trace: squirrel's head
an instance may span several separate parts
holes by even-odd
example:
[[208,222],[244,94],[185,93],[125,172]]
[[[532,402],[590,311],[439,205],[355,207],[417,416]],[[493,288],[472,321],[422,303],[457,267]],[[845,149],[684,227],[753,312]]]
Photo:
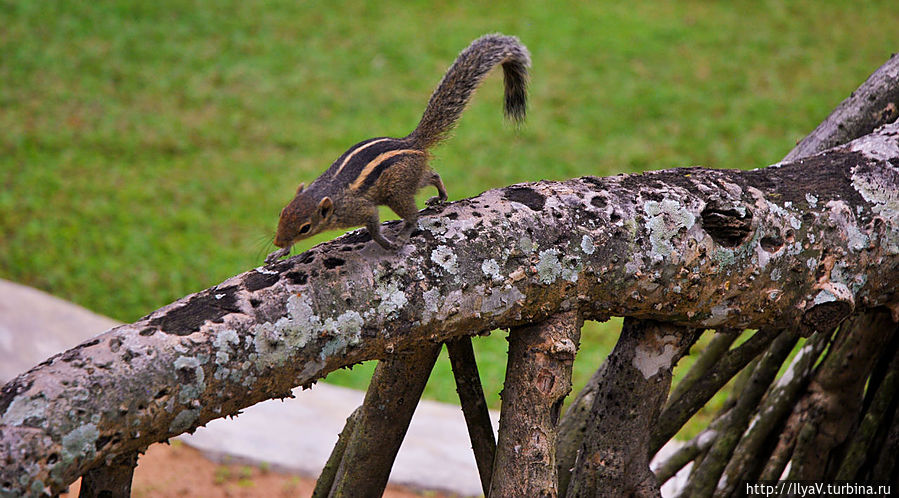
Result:
[[329,228],[334,210],[333,202],[330,197],[325,197],[319,200],[313,198],[304,188],[304,184],[301,183],[297,190],[296,196],[281,210],[274,245],[281,248],[289,247],[298,241],[309,237]]

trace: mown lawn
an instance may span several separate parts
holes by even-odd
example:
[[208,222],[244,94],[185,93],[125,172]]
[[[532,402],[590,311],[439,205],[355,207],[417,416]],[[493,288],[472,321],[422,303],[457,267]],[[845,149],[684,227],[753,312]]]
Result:
[[[200,290],[259,264],[267,252],[279,210],[301,181],[310,181],[349,145],[375,135],[405,136],[417,122],[429,94],[457,53],[479,34],[496,31],[518,35],[533,53],[531,105],[527,123],[519,130],[501,121],[501,82],[494,74],[479,92],[451,141],[438,150],[435,162],[454,200],[516,182],[632,172],[688,165],[749,169],[775,162],[897,48],[899,8],[894,1],[710,2],[427,2],[270,1],[34,2],[0,1],[0,277],[35,286],[114,318],[129,322],[189,292]],[[586,325],[574,383],[581,386],[614,344],[620,321]],[[504,333],[475,341],[490,402],[496,407],[505,365]],[[449,402],[455,394],[447,360],[442,358],[425,394]],[[364,388],[370,364],[329,377],[329,381]],[[335,237],[330,232],[297,249]]]

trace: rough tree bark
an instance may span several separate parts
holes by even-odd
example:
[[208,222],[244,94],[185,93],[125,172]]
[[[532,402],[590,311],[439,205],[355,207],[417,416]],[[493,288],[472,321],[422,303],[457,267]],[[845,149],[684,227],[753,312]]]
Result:
[[[896,303],[895,284],[899,275],[899,127],[892,125],[824,154],[755,171],[711,170],[688,168],[633,175],[516,185],[426,211],[409,244],[396,254],[380,250],[359,230],[291,259],[249,271],[165,307],[132,324],[120,326],[47,361],[5,385],[0,396],[0,491],[11,493],[60,492],[77,477],[117,455],[129,454],[265,399],[287,395],[293,386],[310,384],[335,369],[365,360],[386,358],[391,351],[491,330],[537,322],[575,308],[588,320],[614,315],[662,320],[686,327],[759,328],[774,324],[804,331],[830,330],[852,312]],[[819,276],[821,266],[834,269]]]
[[486,497],[489,492],[496,450],[496,441],[476,362],[470,337],[463,337],[446,343],[449,357],[455,380],[462,410],[465,418],[484,494]]
[[516,496],[557,497],[557,480],[555,462],[556,430],[564,399],[571,390],[571,371],[579,343],[582,321],[576,311],[568,311],[553,316],[545,321],[510,331],[508,361],[502,397],[499,435],[489,496]]
[[137,453],[131,453],[116,458],[102,467],[94,469],[83,476],[79,492],[79,498],[117,498],[130,496],[133,473],[138,457]]
[[359,414],[342,455],[329,497],[381,497],[386,487],[390,471],[441,348],[440,344],[424,344],[417,348],[394,353],[380,362],[376,368]]
[[656,478],[649,470],[649,450],[650,432],[646,429],[654,425],[670,388],[672,368],[689,349],[698,336],[697,331],[651,321],[644,321],[626,318],[619,339],[604,368],[606,376],[594,398],[575,468],[565,497],[613,496],[659,497],[660,491]]

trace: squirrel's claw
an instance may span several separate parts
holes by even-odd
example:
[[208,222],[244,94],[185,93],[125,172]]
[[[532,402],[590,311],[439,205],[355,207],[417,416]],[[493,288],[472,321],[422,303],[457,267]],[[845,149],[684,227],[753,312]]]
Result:
[[288,255],[290,251],[290,247],[285,247],[287,248],[282,248],[274,251],[267,256],[264,261],[267,265],[275,262],[284,256]]

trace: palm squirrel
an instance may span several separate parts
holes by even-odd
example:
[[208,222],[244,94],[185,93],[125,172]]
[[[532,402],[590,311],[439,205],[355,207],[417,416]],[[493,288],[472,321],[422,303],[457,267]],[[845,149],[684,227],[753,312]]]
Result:
[[[373,240],[386,249],[397,250],[408,238],[417,223],[418,213],[414,197],[419,189],[430,184],[437,188],[438,194],[427,201],[428,206],[445,201],[448,195],[440,176],[428,166],[429,149],[446,138],[460,117],[475,90],[492,68],[501,63],[504,73],[504,110],[506,117],[520,123],[525,118],[527,73],[530,62],[528,50],[515,37],[492,34],[480,37],[463,50],[446,73],[431,97],[418,125],[408,136],[401,138],[378,137],[363,141],[349,148],[326,171],[307,187],[301,183],[294,197],[281,212],[274,243],[279,249],[268,255],[265,261],[270,263],[287,254],[294,243],[325,230],[365,225]],[[386,239],[380,229],[377,205],[386,205],[404,220],[402,231],[395,241]]]

